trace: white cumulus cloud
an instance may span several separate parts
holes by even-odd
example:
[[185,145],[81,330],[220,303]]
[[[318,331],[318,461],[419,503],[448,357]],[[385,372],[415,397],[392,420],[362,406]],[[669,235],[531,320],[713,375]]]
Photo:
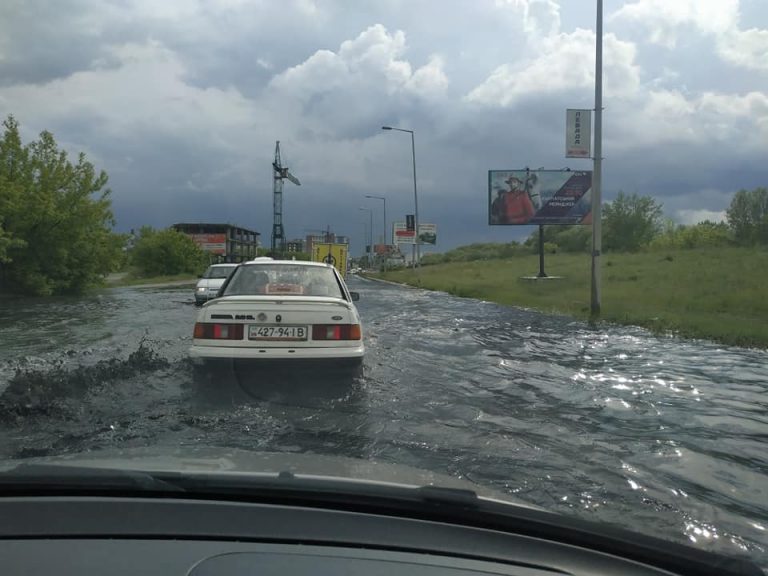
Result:
[[686,35],[691,27],[713,40],[718,54],[724,61],[749,69],[768,71],[768,30],[755,28],[745,29],[740,28],[739,0],[636,0],[623,6],[609,17],[609,22],[626,22],[646,28],[650,32],[649,41],[671,49],[676,47],[679,36]]
[[344,41],[337,52],[325,49],[319,50],[302,63],[288,69],[273,78],[271,86],[300,99],[308,100],[315,94],[327,92],[340,88],[351,90],[373,90],[390,94],[398,92],[409,92],[425,97],[433,97],[442,93],[447,86],[448,80],[443,69],[443,59],[434,55],[428,63],[414,71],[412,65],[403,58],[406,51],[406,39],[403,31],[391,33],[381,24],[375,24],[359,34],[355,39]]
[[[541,41],[540,53],[533,58],[514,64],[505,64],[494,70],[488,78],[468,94],[467,101],[489,105],[510,106],[523,96],[534,94],[566,92],[585,92],[594,86],[595,32],[577,28],[574,32],[546,38]],[[631,95],[638,89],[640,82],[640,70],[635,62],[636,50],[634,44],[620,40],[614,34],[606,34],[604,40],[604,76],[606,95],[612,96]]]

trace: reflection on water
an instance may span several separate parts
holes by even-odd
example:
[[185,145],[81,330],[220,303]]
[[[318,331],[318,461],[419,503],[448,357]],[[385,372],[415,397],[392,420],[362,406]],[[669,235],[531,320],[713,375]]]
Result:
[[573,320],[422,291],[356,280],[368,351],[362,374],[348,375],[233,365],[197,377],[186,357],[195,312],[189,290],[111,290],[89,299],[0,301],[0,456],[19,457],[137,446],[226,446],[246,449],[343,455],[410,465],[460,477],[501,490],[534,504],[729,553],[745,553],[768,566],[768,455],[768,353],[651,336],[640,328],[592,327]]

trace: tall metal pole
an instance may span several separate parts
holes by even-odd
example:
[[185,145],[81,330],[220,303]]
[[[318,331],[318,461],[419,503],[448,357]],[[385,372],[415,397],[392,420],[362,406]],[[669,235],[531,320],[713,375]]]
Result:
[[414,183],[414,219],[415,233],[413,249],[413,257],[415,261],[412,265],[416,266],[417,272],[420,268],[420,246],[418,234],[419,230],[418,200],[417,185],[415,151],[415,138],[413,130],[398,128],[383,125],[382,130],[392,130],[409,133],[411,135],[412,145],[413,185]]
[[373,249],[374,244],[373,229],[373,210],[369,210],[370,224],[370,245],[371,247],[370,258],[371,268],[373,265],[374,254]]
[[[383,204],[383,239],[382,241],[385,246],[389,243],[387,242],[386,211],[386,197],[373,195],[365,195],[365,198],[382,200]],[[386,261],[387,255],[385,251],[384,258],[384,266],[386,270],[387,265]]]
[[591,316],[599,316],[601,309],[601,276],[600,261],[602,241],[601,218],[601,187],[602,141],[602,81],[603,1],[597,0],[596,33],[595,89],[595,124],[592,192],[592,251],[591,274]]
[[373,253],[373,209],[364,207],[359,207],[359,210],[369,212],[369,229],[366,240],[369,244],[368,243],[369,248],[367,252],[368,256],[367,257],[369,267],[373,266],[372,265]]
[[413,179],[414,187],[414,191],[415,211],[414,215],[415,233],[415,240],[416,264],[417,270],[420,269],[420,250],[419,227],[418,199],[417,190],[416,166],[415,153],[415,141],[414,132],[410,131],[412,142]]

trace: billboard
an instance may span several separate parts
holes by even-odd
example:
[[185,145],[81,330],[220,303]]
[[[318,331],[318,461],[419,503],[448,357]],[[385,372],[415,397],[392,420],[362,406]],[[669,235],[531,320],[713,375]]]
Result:
[[581,158],[591,158],[591,110],[585,109],[568,109],[566,117],[566,157]]
[[[414,230],[408,230],[407,223],[403,222],[395,222],[393,225],[393,236],[395,245],[406,244],[416,244],[415,237],[416,235]],[[425,244],[436,245],[437,235],[436,224],[419,223],[419,244]]]
[[524,170],[493,170],[488,172],[488,195],[489,225],[542,225],[565,224],[591,224],[591,197],[592,171],[548,170]]
[[225,233],[215,234],[189,234],[196,243],[205,251],[213,254],[222,255],[226,255],[226,244],[227,238]]

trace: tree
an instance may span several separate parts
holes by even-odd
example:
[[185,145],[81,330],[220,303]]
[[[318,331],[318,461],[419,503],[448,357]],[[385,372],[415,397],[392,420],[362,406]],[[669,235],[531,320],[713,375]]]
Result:
[[193,274],[198,274],[202,272],[208,263],[208,256],[194,241],[190,236],[171,228],[159,230],[146,226],[141,228],[139,235],[131,252],[131,261],[144,276],[171,275],[186,273]]
[[742,189],[735,194],[727,211],[727,220],[737,243],[743,245],[768,244],[768,188],[757,188],[750,191]]
[[111,231],[114,224],[105,171],[98,173],[82,152],[74,164],[69,161],[66,151],[59,150],[52,133],[43,131],[38,140],[26,145],[22,144],[17,121],[10,115],[3,123],[5,129],[0,144],[0,289],[12,292],[40,295],[79,293],[98,284],[119,260],[122,238]]
[[650,196],[629,195],[619,192],[617,198],[603,207],[603,245],[606,250],[621,251],[635,251],[649,244],[656,234],[662,230],[663,216],[662,205]]

